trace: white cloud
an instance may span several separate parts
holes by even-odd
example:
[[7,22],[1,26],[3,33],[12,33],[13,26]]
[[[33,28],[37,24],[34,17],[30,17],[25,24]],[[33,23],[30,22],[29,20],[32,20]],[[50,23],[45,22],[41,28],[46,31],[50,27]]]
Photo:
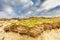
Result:
[[[0,13],[2,13],[0,17],[2,16],[2,17],[5,17],[6,16],[6,17],[18,17],[19,16],[20,18],[23,18],[23,17],[30,17],[30,16],[53,16],[53,15],[59,16],[60,14],[59,14],[60,12],[56,12],[56,13],[50,12],[51,13],[47,12],[49,10],[52,8],[56,7],[56,6],[60,5],[60,0],[46,0],[45,2],[43,2],[43,4],[41,3],[41,0],[35,0],[36,1],[35,4],[34,3],[33,1],[30,0],[2,0],[3,2],[0,5],[2,5],[3,8],[2,8],[4,10],[0,11]],[[16,9],[14,10],[15,6],[17,8],[18,13],[15,11]],[[17,6],[19,6],[19,8]],[[41,4],[42,4],[42,5]],[[39,6],[39,7],[38,6]],[[18,11],[19,10],[19,11]],[[45,13],[46,12],[46,13]],[[19,14],[18,13],[19,13]],[[17,14],[18,14],[18,15]],[[3,15],[3,16],[2,15]]]
[[7,6],[5,6],[3,11],[4,11],[9,14],[15,13],[14,12],[12,8],[13,7]]
[[29,2],[31,0],[20,0],[21,3],[25,3],[24,4]]
[[60,0],[46,0],[42,5],[43,8],[48,10],[57,6],[60,5]]
[[[22,8],[23,8],[23,10],[33,5],[33,2],[31,0],[2,0],[2,1],[0,1],[1,3],[0,5],[4,8],[2,8],[4,10],[0,11],[1,14],[2,14],[0,17],[2,16],[2,17],[5,17],[6,15],[7,17],[18,17],[17,13],[14,12],[13,8],[16,6],[20,6],[21,4]],[[10,15],[10,16],[7,16],[7,15]],[[22,9],[19,9],[22,10]],[[4,14],[5,13],[5,14]],[[2,15],[3,15],[3,16]]]

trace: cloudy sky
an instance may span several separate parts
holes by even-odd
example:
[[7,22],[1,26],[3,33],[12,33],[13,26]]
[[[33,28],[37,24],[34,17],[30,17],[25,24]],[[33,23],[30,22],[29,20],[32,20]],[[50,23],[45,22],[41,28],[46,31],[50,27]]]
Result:
[[0,0],[0,18],[19,18],[17,17],[22,18],[23,18],[35,16],[42,17],[40,16],[51,17],[60,16],[60,0]]

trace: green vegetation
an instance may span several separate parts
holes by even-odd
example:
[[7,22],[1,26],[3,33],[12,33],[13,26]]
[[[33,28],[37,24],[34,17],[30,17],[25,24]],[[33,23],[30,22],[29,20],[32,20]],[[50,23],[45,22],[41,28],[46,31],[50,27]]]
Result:
[[49,23],[51,23],[60,22],[60,18],[43,18],[42,16],[42,18],[30,17],[32,18],[22,19],[21,20],[16,22],[15,25],[23,25],[28,27],[31,28],[35,26],[37,24]]

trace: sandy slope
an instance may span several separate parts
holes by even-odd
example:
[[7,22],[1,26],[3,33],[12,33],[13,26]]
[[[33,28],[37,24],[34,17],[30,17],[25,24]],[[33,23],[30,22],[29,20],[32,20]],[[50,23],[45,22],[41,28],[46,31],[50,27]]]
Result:
[[4,32],[3,28],[5,27],[0,27],[0,40],[60,40],[60,29],[54,29],[45,31],[39,36],[34,38],[30,36],[25,35],[21,35],[17,33],[9,32],[5,33],[7,32]]
[[2,21],[1,20],[0,25],[3,24],[0,28],[0,40],[60,40],[60,28],[58,29],[47,30],[42,33],[40,33],[42,34],[37,37],[34,37],[36,38],[26,35],[21,35],[17,33],[11,32],[7,32],[7,34],[4,30],[4,27],[8,26],[6,25],[11,25],[11,22],[8,22]]

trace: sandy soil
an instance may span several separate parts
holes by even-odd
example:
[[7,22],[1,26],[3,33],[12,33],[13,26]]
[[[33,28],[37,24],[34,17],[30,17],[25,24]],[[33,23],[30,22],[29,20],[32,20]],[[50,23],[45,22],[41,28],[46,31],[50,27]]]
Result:
[[5,26],[12,24],[10,23],[5,24],[7,23],[5,22],[1,22],[0,26],[2,23],[4,26],[1,26],[0,29],[0,40],[60,40],[60,29],[57,29],[47,30],[42,33],[40,33],[42,34],[37,37],[34,37],[36,38],[26,35],[21,35],[17,33],[11,32],[7,32],[7,34],[4,30],[4,27],[7,27]]

